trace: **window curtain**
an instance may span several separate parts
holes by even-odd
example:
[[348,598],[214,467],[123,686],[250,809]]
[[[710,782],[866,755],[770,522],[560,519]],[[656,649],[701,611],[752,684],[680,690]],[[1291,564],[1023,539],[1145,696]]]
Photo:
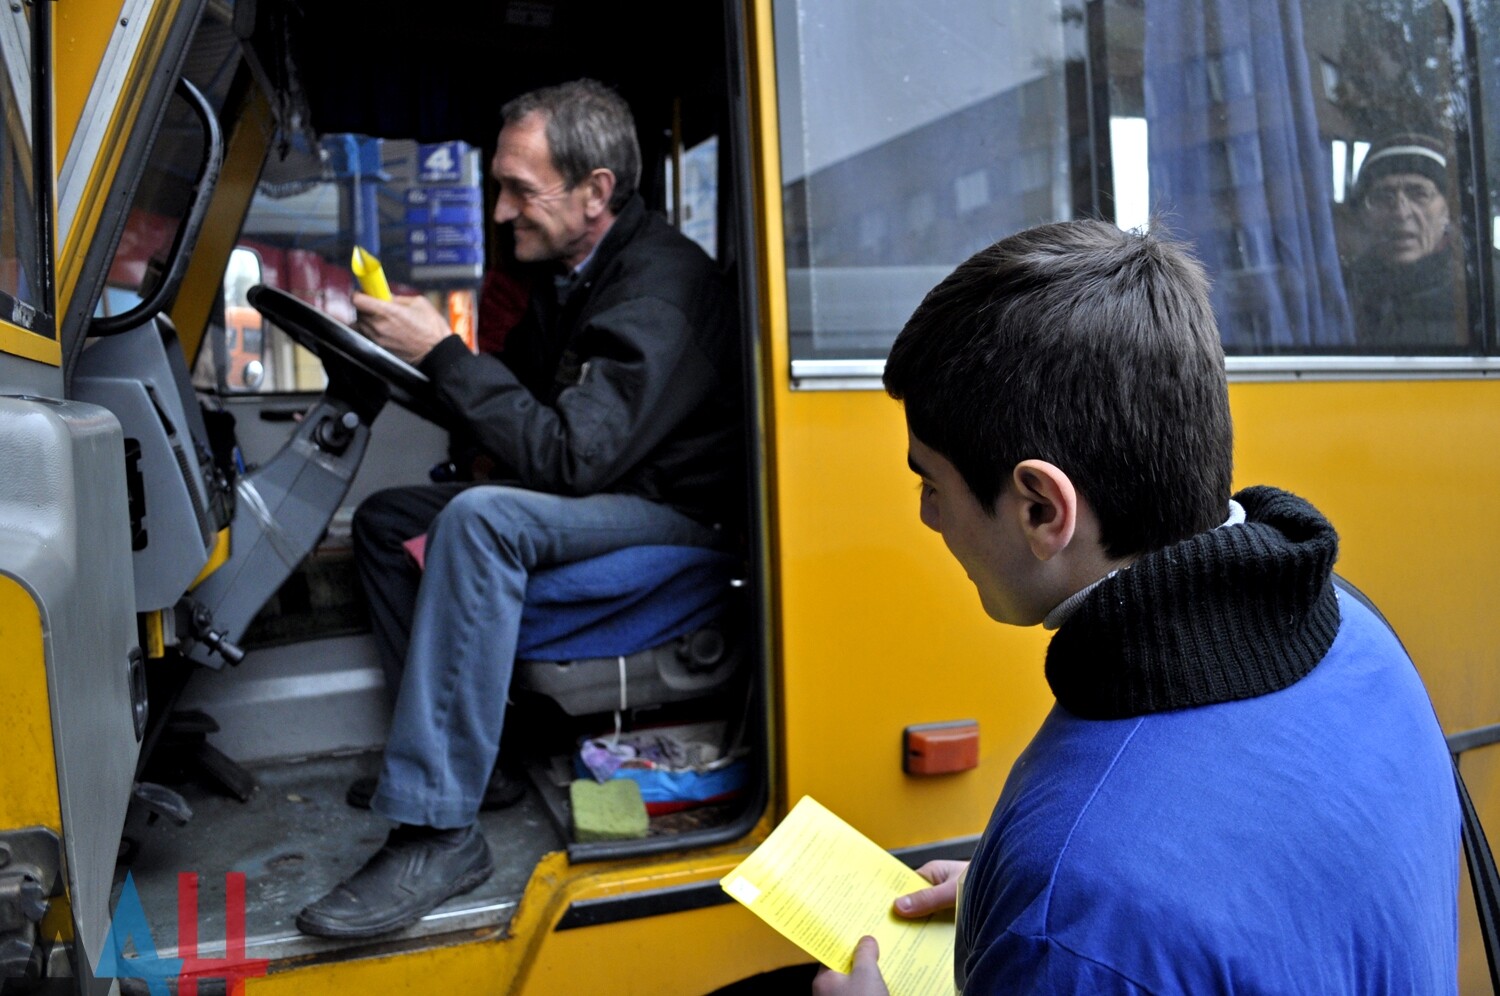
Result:
[[1145,85],[1151,206],[1167,231],[1192,243],[1213,279],[1213,301],[1227,352],[1293,352],[1352,343],[1352,324],[1337,253],[1331,205],[1331,159],[1319,137],[1300,0],[1149,0],[1146,10]]

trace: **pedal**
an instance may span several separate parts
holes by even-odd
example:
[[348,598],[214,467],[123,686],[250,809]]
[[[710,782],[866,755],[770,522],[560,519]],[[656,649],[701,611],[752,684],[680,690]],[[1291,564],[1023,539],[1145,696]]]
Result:
[[132,795],[134,800],[147,809],[150,815],[147,820],[160,816],[164,816],[180,827],[193,818],[192,808],[180,794],[162,785],[148,782],[138,782],[134,787]]

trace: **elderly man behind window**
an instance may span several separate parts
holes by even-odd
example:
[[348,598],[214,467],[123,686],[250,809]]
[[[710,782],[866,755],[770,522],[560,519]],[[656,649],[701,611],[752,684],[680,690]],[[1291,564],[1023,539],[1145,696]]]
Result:
[[1362,164],[1354,193],[1366,240],[1345,274],[1359,341],[1365,347],[1403,352],[1434,349],[1445,352],[1468,343],[1460,242],[1450,223],[1451,157],[1445,144],[1428,135],[1408,133],[1389,136],[1375,143]]

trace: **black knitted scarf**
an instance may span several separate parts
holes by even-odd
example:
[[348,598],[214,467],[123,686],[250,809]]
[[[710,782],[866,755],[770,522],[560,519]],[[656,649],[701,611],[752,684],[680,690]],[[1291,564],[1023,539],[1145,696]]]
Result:
[[1253,487],[1234,496],[1246,511],[1246,523],[1211,530],[1147,555],[1097,585],[1058,630],[1047,650],[1045,675],[1061,707],[1084,719],[1114,719],[1254,697],[1287,687],[1309,673],[1331,646],[1339,624],[1339,610],[1331,578],[1338,545],[1335,530],[1309,503],[1289,493],[1268,487]]

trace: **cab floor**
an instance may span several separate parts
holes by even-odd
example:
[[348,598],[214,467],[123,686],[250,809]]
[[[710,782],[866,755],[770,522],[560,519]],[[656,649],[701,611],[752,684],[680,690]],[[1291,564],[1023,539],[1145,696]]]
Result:
[[178,957],[179,876],[197,874],[198,957],[222,957],[225,951],[227,875],[240,872],[245,876],[245,958],[278,960],[321,956],[377,953],[417,946],[440,934],[504,929],[540,856],[565,846],[535,789],[514,808],[481,814],[481,822],[496,868],[490,879],[471,892],[451,900],[406,930],[368,942],[331,941],[302,935],[293,923],[298,912],[352,872],[380,846],[391,824],[376,814],[347,806],[344,796],[351,779],[378,770],[378,753],[263,764],[252,769],[260,788],[247,803],[196,784],[174,785],[194,810],[193,818],[180,828],[161,818],[149,826],[126,829],[134,850],[116,872],[116,900],[128,874],[139,896],[159,957]]

